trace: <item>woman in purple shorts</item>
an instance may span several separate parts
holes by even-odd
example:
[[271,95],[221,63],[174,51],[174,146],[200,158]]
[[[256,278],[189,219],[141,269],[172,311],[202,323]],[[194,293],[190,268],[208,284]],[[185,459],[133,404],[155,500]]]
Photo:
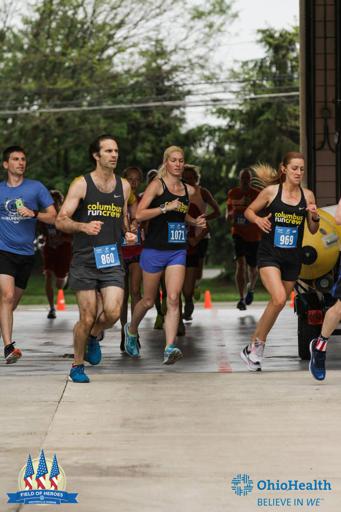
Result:
[[182,149],[173,145],[164,152],[163,163],[158,173],[158,177],[153,180],[147,188],[138,206],[136,216],[137,222],[148,221],[148,231],[140,259],[140,265],[143,271],[143,285],[144,293],[142,298],[135,307],[130,326],[125,325],[125,352],[132,357],[140,357],[137,335],[139,325],[148,310],[153,307],[161,275],[164,270],[167,293],[167,311],[164,324],[166,339],[166,345],[164,355],[164,364],[172,364],[182,357],[182,353],[174,344],[179,322],[179,299],[185,276],[186,254],[186,223],[202,228],[206,227],[205,215],[201,215],[195,219],[188,215],[188,210],[190,198],[195,192],[194,188],[182,182],[182,176],[184,165],[184,153]]

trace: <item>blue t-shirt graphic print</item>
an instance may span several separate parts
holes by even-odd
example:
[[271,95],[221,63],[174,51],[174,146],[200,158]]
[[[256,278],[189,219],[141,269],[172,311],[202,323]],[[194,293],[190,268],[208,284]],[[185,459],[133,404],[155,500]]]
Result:
[[0,250],[22,255],[34,255],[34,243],[37,218],[25,218],[21,216],[17,210],[18,205],[22,204],[26,207],[32,210],[42,210],[54,204],[53,200],[48,190],[41,182],[35,180],[25,179],[18,187],[9,187],[6,181],[0,182]]

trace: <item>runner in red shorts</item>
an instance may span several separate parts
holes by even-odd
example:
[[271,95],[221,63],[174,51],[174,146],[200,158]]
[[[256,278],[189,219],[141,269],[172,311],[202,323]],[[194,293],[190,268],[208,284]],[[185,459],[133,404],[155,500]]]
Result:
[[[57,290],[63,289],[67,281],[72,254],[72,236],[62,232],[56,229],[55,225],[49,224],[40,224],[39,229],[44,238],[44,245],[42,251],[45,281],[45,290],[50,309],[47,318],[52,319],[56,319],[56,312],[54,300],[55,294],[54,289],[53,276],[55,276],[55,282]],[[54,201],[54,205],[58,213],[64,199],[62,193],[58,190],[49,190]]]

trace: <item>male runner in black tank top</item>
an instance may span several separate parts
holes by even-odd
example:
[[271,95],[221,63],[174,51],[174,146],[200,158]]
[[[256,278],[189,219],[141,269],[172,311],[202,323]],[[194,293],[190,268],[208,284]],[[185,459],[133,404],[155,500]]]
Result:
[[[119,319],[124,293],[124,273],[120,251],[120,242],[123,229],[127,241],[135,242],[136,236],[129,232],[126,222],[127,203],[131,189],[127,181],[115,176],[115,170],[118,158],[118,147],[116,142],[109,134],[98,137],[90,146],[89,151],[92,160],[96,167],[90,174],[76,178],[71,184],[66,198],[58,215],[56,226],[60,230],[74,235],[73,256],[70,269],[70,286],[76,293],[80,317],[74,329],[74,363],[70,372],[70,378],[73,382],[82,383],[90,382],[84,371],[84,359],[93,364],[99,364],[101,357],[101,352],[97,337],[103,330],[112,326]],[[99,291],[103,306],[102,312],[97,316],[98,301],[96,296]]]
[[[248,221],[256,224],[263,232],[263,237],[260,243],[258,254],[258,266],[261,279],[271,298],[257,325],[251,341],[241,352],[241,357],[250,371],[261,371],[261,365],[266,338],[277,318],[293,288],[300,272],[301,260],[301,251],[305,218],[311,234],[318,232],[319,220],[314,195],[310,190],[301,188],[304,172],[304,158],[301,153],[291,152],[284,157],[278,173],[277,184],[266,187],[251,204],[246,210],[244,214]],[[265,209],[265,217],[260,217],[257,213]]]

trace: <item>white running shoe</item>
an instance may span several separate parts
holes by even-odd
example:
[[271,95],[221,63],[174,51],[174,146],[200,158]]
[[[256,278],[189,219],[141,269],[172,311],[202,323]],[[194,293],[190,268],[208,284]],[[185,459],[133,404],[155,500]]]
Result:
[[263,357],[264,349],[264,343],[257,341],[256,342],[249,344],[242,350],[240,354],[241,358],[245,363],[250,371],[259,371],[263,370],[261,366]]

